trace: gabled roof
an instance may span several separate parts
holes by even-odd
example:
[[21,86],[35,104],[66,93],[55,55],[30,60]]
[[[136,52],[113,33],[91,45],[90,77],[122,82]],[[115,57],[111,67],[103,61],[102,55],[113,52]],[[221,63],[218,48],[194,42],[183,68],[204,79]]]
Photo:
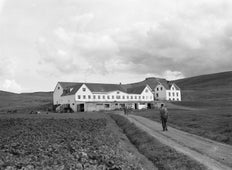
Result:
[[103,92],[120,91],[131,94],[141,94],[145,87],[147,86],[153,90],[155,89],[157,85],[161,84],[162,85],[168,90],[170,89],[172,85],[174,85],[176,89],[180,90],[180,89],[175,83],[167,81],[166,79],[151,77],[149,78],[147,78],[143,81],[135,83],[127,84],[112,84],[92,83],[88,83],[64,82],[59,82],[59,83],[62,87],[64,90],[62,96],[70,95],[74,95],[81,87],[84,84],[88,87],[90,91],[97,93],[98,91],[99,93]]
[[61,86],[63,89],[69,88],[70,87],[74,87],[74,86],[79,84],[81,83],[71,82],[58,82]]
[[175,83],[170,83],[170,89],[173,84],[177,90],[181,90],[180,89]]
[[108,84],[92,83],[83,83],[65,82],[59,82],[63,89],[64,89],[63,92],[62,96],[70,95],[74,95],[81,87],[84,84],[88,87],[90,91],[95,92],[104,92],[119,91],[126,92],[122,85],[118,84]]
[[117,90],[119,91],[126,92],[124,88],[121,88],[123,87],[119,84],[107,84],[91,83],[85,83],[88,88],[93,92],[106,92],[117,91]]
[[146,87],[148,85],[141,85],[143,86],[132,87],[127,89],[127,93],[132,94],[141,94]]
[[159,78],[151,77],[149,78],[147,78],[143,81],[135,83],[127,84],[126,86],[127,88],[136,87],[144,85],[148,85],[152,90],[154,90],[158,84],[162,84],[164,87],[168,89],[168,87],[167,80]]

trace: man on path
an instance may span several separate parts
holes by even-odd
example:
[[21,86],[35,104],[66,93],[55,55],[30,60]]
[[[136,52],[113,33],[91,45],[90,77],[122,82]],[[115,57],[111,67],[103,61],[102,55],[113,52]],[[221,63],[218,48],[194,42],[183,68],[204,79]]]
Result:
[[163,131],[168,131],[167,127],[168,113],[167,109],[162,102],[160,109],[159,108],[160,112],[160,115],[162,123]]
[[124,115],[128,115],[128,114],[126,106],[124,108],[123,106]]

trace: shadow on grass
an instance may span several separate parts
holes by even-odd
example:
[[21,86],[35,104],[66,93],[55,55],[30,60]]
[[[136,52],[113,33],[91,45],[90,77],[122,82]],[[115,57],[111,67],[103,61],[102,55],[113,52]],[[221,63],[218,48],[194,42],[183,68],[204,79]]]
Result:
[[121,115],[111,114],[111,116],[128,137],[132,144],[134,144],[139,151],[141,153],[154,163],[153,164],[159,169],[166,170],[181,170],[179,169],[186,170],[184,169],[193,170],[201,170],[206,169],[206,167],[182,154],[177,152],[173,149],[161,143],[151,136],[142,130],[141,130],[132,123],[127,119]]

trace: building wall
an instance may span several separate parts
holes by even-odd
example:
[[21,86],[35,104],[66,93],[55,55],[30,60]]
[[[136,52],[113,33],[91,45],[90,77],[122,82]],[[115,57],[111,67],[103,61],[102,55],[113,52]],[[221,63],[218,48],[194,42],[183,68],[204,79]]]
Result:
[[174,85],[172,85],[169,91],[168,89],[166,92],[166,97],[167,95],[166,100],[177,101],[181,101],[181,91],[177,89],[176,89]]
[[147,86],[143,91],[141,94],[141,96],[144,96],[146,98],[141,100],[142,101],[153,101],[154,99],[154,97],[151,89]]
[[155,94],[155,99],[162,100],[166,100],[166,88],[162,85],[160,84],[156,86],[154,96]]
[[116,101],[120,102],[133,101],[153,101],[153,95],[151,91],[148,87],[145,88],[141,94],[129,94],[119,91],[114,91],[106,93],[92,93],[88,88],[86,85],[83,85],[77,92],[75,95],[75,99],[76,101],[91,102],[112,102]]
[[[87,97],[89,96],[92,96],[93,95],[91,91],[89,89],[85,84],[83,84],[80,89],[76,92],[75,96],[75,100],[78,101],[86,101],[84,102],[93,101]],[[79,98],[80,95],[81,98]]]
[[63,89],[59,83],[58,82],[53,93],[53,103],[54,105],[61,104],[63,100],[61,98],[62,92],[63,94]]

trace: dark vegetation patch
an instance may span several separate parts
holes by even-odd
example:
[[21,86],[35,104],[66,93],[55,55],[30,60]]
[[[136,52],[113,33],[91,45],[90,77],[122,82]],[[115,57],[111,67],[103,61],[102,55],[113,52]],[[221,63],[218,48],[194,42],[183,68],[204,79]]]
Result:
[[138,150],[150,160],[154,163],[154,165],[158,167],[158,169],[165,170],[172,170],[187,169],[202,170],[206,168],[202,165],[182,154],[177,152],[173,149],[165,145],[164,145],[148,134],[138,128],[132,123],[129,120],[122,116],[114,114],[110,116],[115,120],[118,125],[118,126],[122,128],[124,132],[130,140],[137,148]]
[[[210,107],[206,109],[193,110],[169,109],[169,115],[168,124],[171,126],[184,131],[204,137],[220,142],[221,142],[232,145],[232,111],[231,113],[232,107],[219,107],[221,108],[214,107]],[[135,115],[137,115],[145,117],[158,122],[160,121],[160,118],[158,109],[153,109],[155,110],[147,110],[134,112]]]
[[128,157],[128,153],[123,150],[120,146],[120,139],[109,129],[106,118],[94,119],[30,119],[17,118],[13,119],[0,119],[0,169],[61,169],[86,169],[93,170],[97,169],[101,170],[106,169],[118,170],[123,169],[141,169],[136,160]]

